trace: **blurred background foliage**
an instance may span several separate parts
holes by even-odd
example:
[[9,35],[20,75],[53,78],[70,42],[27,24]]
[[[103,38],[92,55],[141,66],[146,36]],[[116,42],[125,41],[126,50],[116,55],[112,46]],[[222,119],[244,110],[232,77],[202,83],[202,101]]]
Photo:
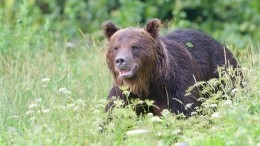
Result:
[[[142,25],[150,19],[155,17],[160,19],[165,23],[165,27],[167,31],[177,28],[195,28],[206,32],[215,38],[225,43],[235,44],[238,48],[242,48],[251,42],[256,45],[260,38],[260,5],[259,0],[132,0],[134,1],[126,0],[55,0],[0,0],[0,18],[1,22],[0,27],[1,31],[6,31],[10,30],[23,31],[19,37],[25,36],[25,39],[35,39],[32,32],[39,33],[47,33],[52,32],[58,36],[65,36],[69,38],[76,38],[82,35],[89,37],[102,38],[102,30],[101,26],[104,21],[110,20],[122,27]],[[2,38],[8,38],[8,36],[0,36]],[[42,39],[37,38],[38,41]]]

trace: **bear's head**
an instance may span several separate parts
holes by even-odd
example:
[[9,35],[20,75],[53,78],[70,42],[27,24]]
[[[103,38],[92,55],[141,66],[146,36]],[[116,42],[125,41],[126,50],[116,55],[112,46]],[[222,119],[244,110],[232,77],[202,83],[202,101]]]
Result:
[[109,42],[106,55],[106,60],[109,68],[113,75],[114,81],[116,86],[124,85],[129,87],[130,91],[141,98],[144,98],[149,95],[149,89],[151,84],[161,82],[162,76],[166,74],[164,68],[167,63],[167,53],[165,48],[163,44],[160,39],[159,30],[161,26],[161,21],[158,19],[153,19],[148,22],[144,28],[137,28],[133,27],[122,29],[120,29],[111,22],[105,22],[103,25],[104,33]]

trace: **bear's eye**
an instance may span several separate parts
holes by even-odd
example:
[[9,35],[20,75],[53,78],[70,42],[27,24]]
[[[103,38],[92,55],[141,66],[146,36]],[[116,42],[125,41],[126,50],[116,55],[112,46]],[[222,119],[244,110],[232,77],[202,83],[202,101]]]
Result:
[[133,51],[134,50],[135,51],[140,49],[140,47],[138,46],[133,46],[131,47]]
[[118,47],[114,47],[114,50],[117,51],[118,49]]

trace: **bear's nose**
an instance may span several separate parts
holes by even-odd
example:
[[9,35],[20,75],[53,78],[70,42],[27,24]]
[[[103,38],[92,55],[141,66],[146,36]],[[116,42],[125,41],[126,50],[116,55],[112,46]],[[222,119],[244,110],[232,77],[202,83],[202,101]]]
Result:
[[126,63],[126,59],[120,57],[115,59],[117,60],[115,61],[117,65],[122,65]]

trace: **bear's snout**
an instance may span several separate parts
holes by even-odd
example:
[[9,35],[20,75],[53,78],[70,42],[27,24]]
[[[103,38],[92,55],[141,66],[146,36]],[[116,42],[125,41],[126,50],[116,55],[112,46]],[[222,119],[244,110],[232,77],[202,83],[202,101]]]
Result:
[[121,70],[129,70],[131,62],[128,58],[129,57],[123,56],[119,55],[121,56],[117,56],[115,60],[116,68],[116,70],[120,71]]
[[115,59],[115,70],[119,73],[119,77],[126,79],[129,78],[133,77],[136,71],[137,65],[134,63],[132,58],[130,58],[132,57],[128,55],[124,55],[120,54],[122,55],[117,55]]
[[125,64],[126,63],[126,59],[122,57],[118,57],[118,59],[117,57],[115,61],[117,66],[118,64],[120,66]]
[[124,69],[129,68],[126,66],[131,66],[132,63],[133,65],[133,59],[131,55],[130,56],[129,52],[123,51],[122,52],[118,52],[118,54],[116,54],[115,59],[115,64],[117,68],[121,70]]

